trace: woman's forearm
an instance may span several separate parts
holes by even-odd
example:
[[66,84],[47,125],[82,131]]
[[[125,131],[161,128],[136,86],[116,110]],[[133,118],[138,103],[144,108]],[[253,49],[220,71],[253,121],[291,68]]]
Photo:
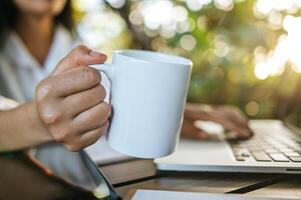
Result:
[[36,107],[35,102],[31,102],[20,106],[14,109],[9,110],[0,112],[0,152],[18,150],[23,149],[44,143],[49,142],[53,140],[51,136],[46,129],[40,119]]

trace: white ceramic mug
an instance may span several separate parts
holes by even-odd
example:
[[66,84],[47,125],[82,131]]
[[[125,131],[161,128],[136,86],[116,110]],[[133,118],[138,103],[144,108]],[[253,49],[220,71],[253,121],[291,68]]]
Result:
[[100,71],[105,73],[111,82],[111,100],[113,115],[108,136],[108,142],[112,148],[120,152],[131,156],[143,158],[157,158],[169,155],[174,151],[180,132],[183,115],[192,66],[192,62],[184,58],[155,52],[136,50],[122,50],[114,52],[112,64],[105,64],[93,65],[92,67]]

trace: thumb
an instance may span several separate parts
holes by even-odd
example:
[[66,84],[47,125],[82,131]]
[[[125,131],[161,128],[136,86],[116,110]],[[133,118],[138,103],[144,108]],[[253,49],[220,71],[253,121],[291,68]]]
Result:
[[55,69],[50,76],[54,76],[69,70],[70,69],[81,66],[88,66],[88,65],[104,63],[107,58],[107,56],[106,55],[96,51],[94,51],[82,45],[81,45],[75,48],[66,56],[59,62]]

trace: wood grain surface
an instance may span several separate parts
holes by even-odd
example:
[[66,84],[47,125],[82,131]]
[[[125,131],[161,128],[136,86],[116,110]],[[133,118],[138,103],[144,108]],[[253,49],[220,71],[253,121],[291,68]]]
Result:
[[297,176],[292,176],[287,178],[287,180],[265,187],[249,192],[243,195],[251,196],[255,196],[274,197],[286,199],[301,199],[301,176],[299,175]]
[[[271,196],[270,192],[276,190],[273,196],[288,198],[301,199],[301,176],[284,175],[276,174],[259,174],[251,173],[247,174],[241,173],[199,173],[167,172],[157,172],[152,160],[134,160],[127,162],[114,164],[101,167],[101,169],[113,184],[116,190],[121,197],[125,197],[130,192],[129,196],[133,195],[137,189],[148,189],[163,190],[184,191],[217,193],[233,193],[257,196]],[[294,177],[298,180],[288,181],[293,178]],[[284,192],[287,191],[288,195]]]

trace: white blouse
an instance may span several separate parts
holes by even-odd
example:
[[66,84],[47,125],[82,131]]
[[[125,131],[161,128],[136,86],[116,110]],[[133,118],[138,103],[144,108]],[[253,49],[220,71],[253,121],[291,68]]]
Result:
[[34,100],[34,92],[37,85],[41,80],[49,75],[53,71],[57,64],[75,45],[79,43],[74,40],[70,32],[60,25],[58,25],[55,31],[53,42],[47,56],[45,63],[41,66],[38,62],[29,52],[21,40],[15,32],[10,33],[6,42],[2,53],[10,64],[12,65],[14,74],[16,74],[17,80],[23,94],[22,95],[26,101]]

